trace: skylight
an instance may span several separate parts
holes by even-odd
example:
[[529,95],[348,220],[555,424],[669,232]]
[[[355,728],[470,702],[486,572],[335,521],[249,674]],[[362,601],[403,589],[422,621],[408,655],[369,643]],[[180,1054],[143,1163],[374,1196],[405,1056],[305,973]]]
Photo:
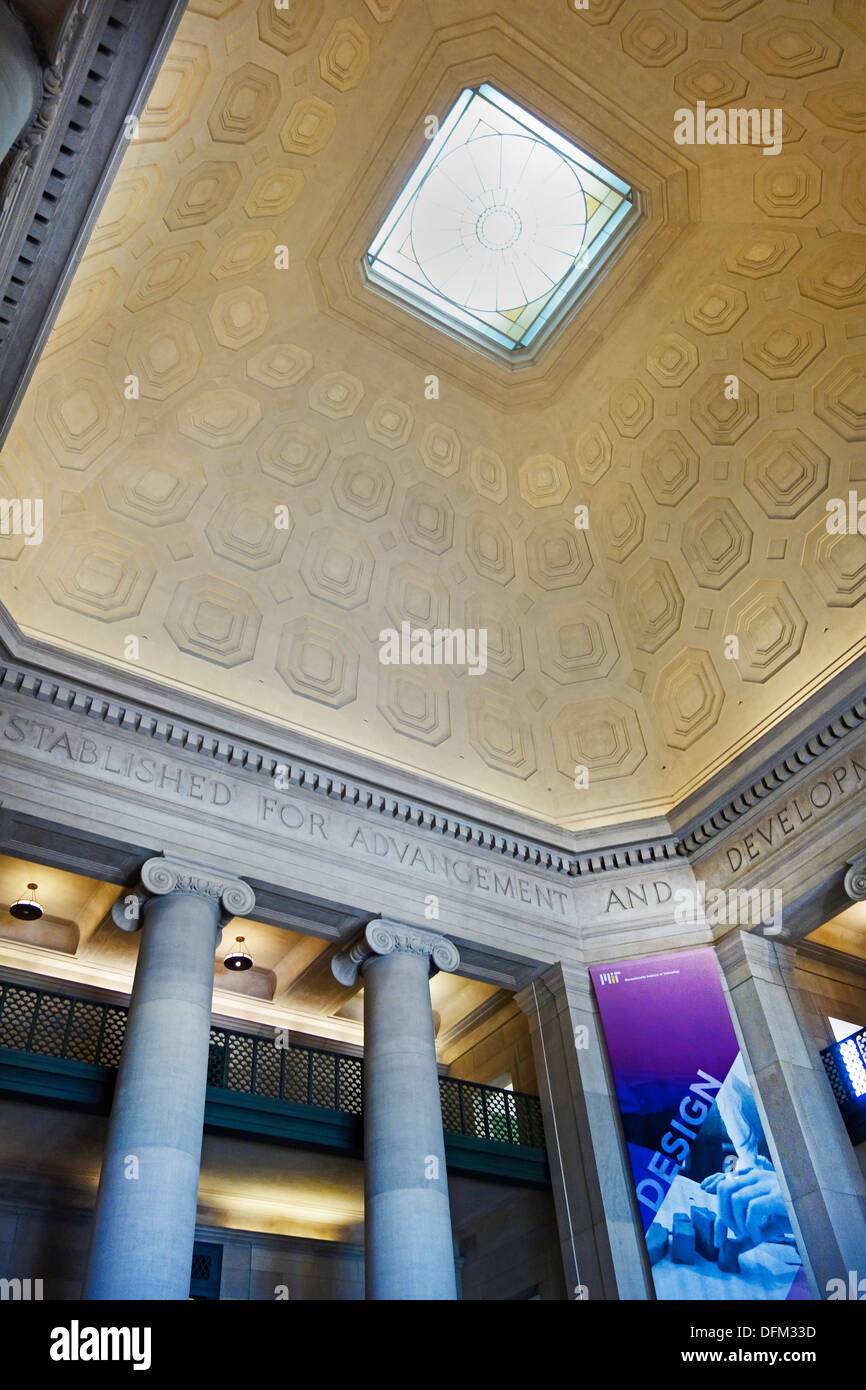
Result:
[[370,280],[429,317],[509,354],[534,347],[564,317],[635,217],[633,190],[619,177],[490,86],[464,91],[439,129],[371,245],[366,258]]

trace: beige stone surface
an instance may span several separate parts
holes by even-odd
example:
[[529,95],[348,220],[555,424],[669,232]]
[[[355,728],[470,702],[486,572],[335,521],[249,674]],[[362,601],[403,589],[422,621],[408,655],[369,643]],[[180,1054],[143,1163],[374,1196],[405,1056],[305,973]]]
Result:
[[[563,0],[365,0],[315,0],[278,12],[268,0],[197,0],[188,10],[86,251],[0,462],[2,495],[45,497],[45,539],[39,547],[0,537],[1,597],[25,631],[233,705],[543,818],[575,829],[665,811],[863,650],[866,536],[827,536],[824,503],[864,484],[866,429],[866,25],[856,2],[817,0],[802,15],[780,0],[690,0],[649,6],[596,0],[583,12]],[[423,103],[442,116],[459,87],[488,77],[629,173],[648,198],[645,249],[590,297],[545,356],[522,378],[381,301],[362,285],[357,239],[402,184],[423,149]],[[378,633],[402,622],[488,628],[489,673],[380,666]],[[756,148],[675,146],[674,110],[698,100],[782,110],[785,149],[769,159]],[[572,525],[577,504],[591,509],[587,533]],[[440,376],[439,400],[424,398],[427,375]],[[589,768],[589,788],[574,788],[574,765]],[[740,378],[739,400],[724,398],[729,374]],[[739,636],[738,658],[725,659],[726,635]],[[139,637],[139,661],[125,657],[127,636]],[[138,377],[139,399],[124,398],[128,376]],[[274,268],[278,247],[288,247],[289,269]]]

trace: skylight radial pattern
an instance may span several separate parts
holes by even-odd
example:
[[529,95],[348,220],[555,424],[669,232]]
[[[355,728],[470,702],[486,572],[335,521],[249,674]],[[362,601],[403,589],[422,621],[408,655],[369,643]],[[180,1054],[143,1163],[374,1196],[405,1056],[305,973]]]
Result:
[[468,328],[509,351],[528,346],[553,315],[567,308],[586,281],[590,269],[633,207],[631,189],[612,173],[489,86],[462,93],[373,242],[366,258],[372,279],[414,305],[425,304],[447,325]]

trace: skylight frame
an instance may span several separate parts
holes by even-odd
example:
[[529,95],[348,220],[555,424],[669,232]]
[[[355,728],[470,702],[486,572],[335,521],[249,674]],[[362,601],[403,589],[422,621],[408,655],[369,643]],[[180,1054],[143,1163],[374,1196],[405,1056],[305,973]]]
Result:
[[[449,336],[465,341],[512,367],[536,363],[548,345],[583,303],[644,218],[645,205],[641,190],[488,83],[463,89],[442,120],[441,127],[390,207],[361,262],[365,283]],[[394,264],[392,237],[420,193],[428,176],[452,153],[472,140],[448,145],[475,98],[487,103],[499,114],[493,132],[513,133],[498,124],[502,118],[521,128],[512,132],[526,135],[553,150],[576,171],[583,191],[597,180],[621,200],[594,233],[588,245],[583,244],[566,274],[546,293],[513,308],[507,317],[518,319],[529,310],[531,317],[518,336],[500,331],[487,318],[506,317],[504,310],[489,311],[487,317],[442,294],[426,277],[416,255],[410,273]],[[586,219],[587,228],[601,208],[596,205]],[[390,249],[393,261],[385,259]],[[597,190],[590,195],[597,201]]]

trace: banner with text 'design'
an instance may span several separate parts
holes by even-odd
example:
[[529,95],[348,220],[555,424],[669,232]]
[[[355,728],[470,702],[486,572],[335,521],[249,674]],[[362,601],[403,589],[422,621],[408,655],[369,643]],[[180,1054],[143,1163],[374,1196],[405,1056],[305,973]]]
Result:
[[811,1297],[794,1235],[790,1213],[776,1173],[733,1026],[713,950],[702,948],[591,968],[624,1128],[633,1179],[658,1299],[787,1300]]

